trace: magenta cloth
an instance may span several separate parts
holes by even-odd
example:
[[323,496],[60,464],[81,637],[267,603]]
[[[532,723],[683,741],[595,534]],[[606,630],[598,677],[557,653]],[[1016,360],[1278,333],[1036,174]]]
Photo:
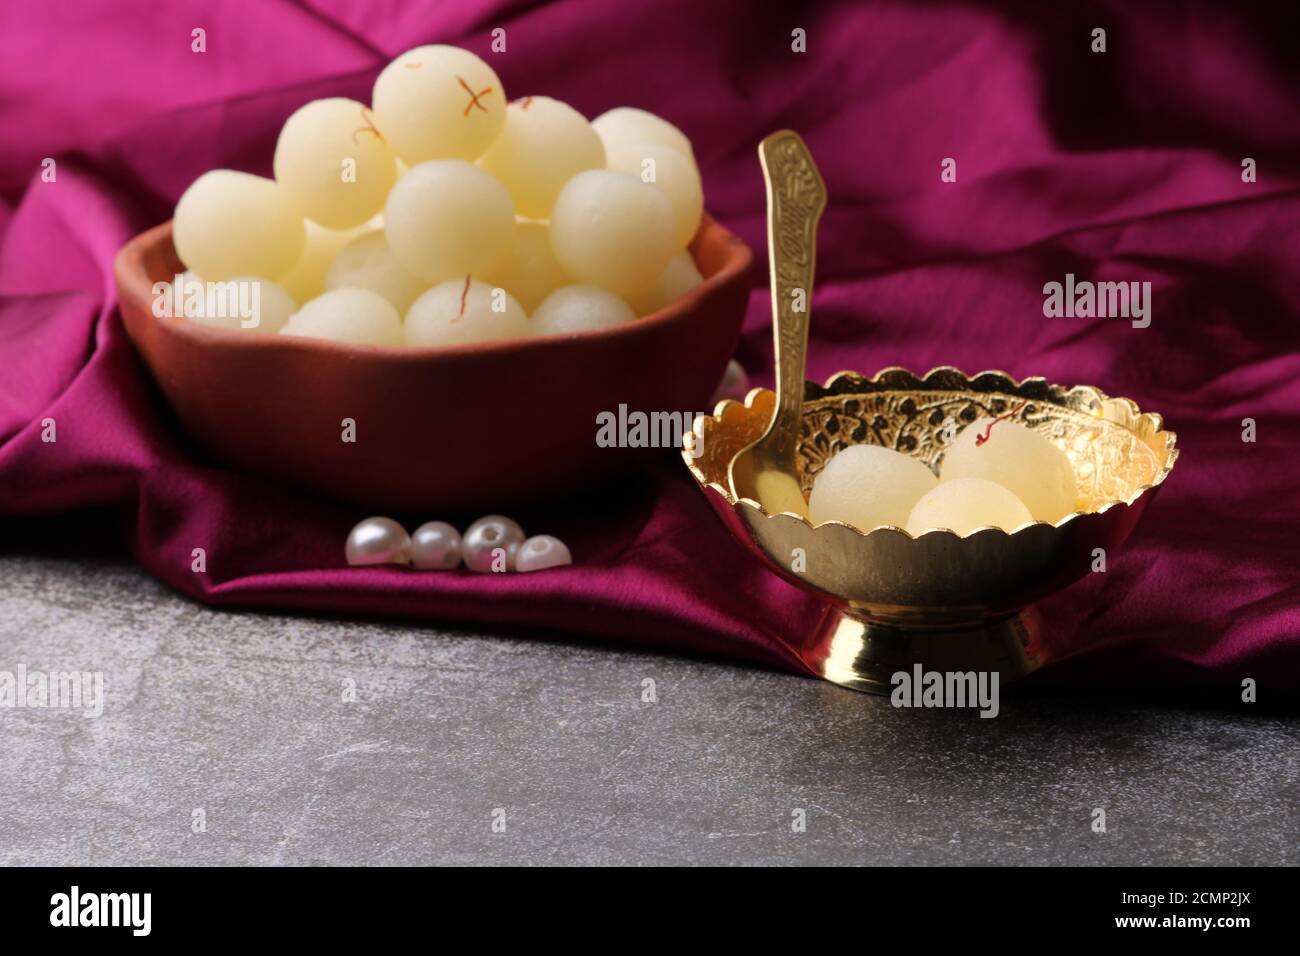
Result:
[[[460,44],[488,58],[512,96],[546,92],[590,115],[630,103],[667,116],[693,138],[711,212],[763,254],[764,194],[754,148],[763,135],[787,125],[803,133],[824,172],[831,199],[821,227],[809,375],[945,364],[1094,384],[1164,414],[1183,451],[1179,465],[1122,554],[1044,606],[1058,663],[1040,675],[1050,684],[1118,685],[1225,697],[1251,676],[1264,688],[1300,682],[1300,501],[1296,497],[1300,420],[1300,75],[1290,46],[1300,29],[1293,5],[1236,14],[1230,4],[983,5],[903,2],[805,7],[741,2],[403,3],[344,0],[181,2],[13,2],[0,5],[0,516],[45,518],[90,508],[116,511],[135,557],[158,578],[205,603],[504,625],[738,657],[794,670],[803,667],[781,639],[812,625],[818,603],[765,571],[730,540],[678,462],[670,459],[622,492],[518,515],[529,528],[565,538],[579,566],[525,577],[342,568],[342,538],[362,514],[208,464],[192,451],[127,342],[117,311],[110,263],[125,239],[163,220],[191,180],[214,166],[268,173],[277,130],[308,99],[339,94],[366,100],[377,70],[400,51],[429,41]],[[1044,319],[1042,286],[1066,276],[1153,283],[1152,324],[1139,330],[1123,319]],[[771,384],[768,291],[755,285],[739,355],[758,383]],[[191,572],[193,548],[206,548],[207,573]],[[1093,28],[1107,29],[1107,52],[1091,52]],[[506,53],[490,52],[493,29],[505,29]],[[191,51],[192,30],[206,30],[206,53]],[[1258,181],[1242,182],[1244,158],[1257,161]],[[941,163],[955,158],[957,182],[941,181]],[[1244,418],[1255,419],[1258,441],[1242,442]],[[806,30],[807,53],[791,50],[794,29]],[[56,421],[57,443],[42,442],[43,420]],[[57,160],[55,182],[41,179],[45,158]]]

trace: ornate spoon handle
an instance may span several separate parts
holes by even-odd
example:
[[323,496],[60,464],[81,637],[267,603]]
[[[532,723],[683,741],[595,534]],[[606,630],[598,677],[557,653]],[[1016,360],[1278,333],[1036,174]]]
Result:
[[765,138],[758,148],[764,174],[768,205],[768,239],[773,311],[773,333],[776,356],[776,383],[777,405],[766,437],[774,455],[792,474],[803,400],[807,343],[815,268],[816,228],[828,200],[824,182],[800,135],[791,130],[781,130]]

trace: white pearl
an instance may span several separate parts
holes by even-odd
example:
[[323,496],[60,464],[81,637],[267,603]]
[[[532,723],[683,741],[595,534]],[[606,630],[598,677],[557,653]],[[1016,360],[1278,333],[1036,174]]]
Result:
[[404,527],[388,517],[370,517],[358,523],[349,533],[345,549],[346,559],[349,565],[371,565],[391,563],[406,564],[410,561],[410,538]]
[[431,521],[420,526],[412,535],[410,553],[413,566],[418,569],[429,570],[443,570],[456,568],[461,563],[461,537],[458,531],[448,523],[439,521]]
[[565,544],[557,538],[549,535],[539,535],[528,538],[519,549],[516,562],[518,572],[528,572],[572,564],[572,558],[569,550]]
[[520,525],[511,519],[498,515],[489,515],[475,521],[466,531],[462,540],[462,555],[465,565],[473,571],[482,572],[492,572],[497,549],[505,549],[504,570],[514,570],[516,553],[526,537]]

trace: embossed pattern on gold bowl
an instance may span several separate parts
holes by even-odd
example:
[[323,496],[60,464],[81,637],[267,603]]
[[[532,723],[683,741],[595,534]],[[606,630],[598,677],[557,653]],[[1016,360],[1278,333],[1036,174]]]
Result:
[[715,510],[738,538],[786,579],[824,595],[833,606],[868,627],[954,632],[985,628],[1016,616],[1031,603],[1079,579],[1095,565],[1099,551],[1109,554],[1124,541],[1177,460],[1176,435],[1164,429],[1160,415],[1141,412],[1132,400],[1111,397],[1091,386],[1062,387],[1034,377],[1019,382],[1002,372],[988,371],[969,377],[952,367],[940,367],[920,377],[902,368],[889,368],[870,378],[842,371],[822,386],[806,383],[795,469],[805,495],[824,462],[849,444],[872,443],[909,453],[936,469],[954,432],[979,417],[1003,415],[1023,404],[1012,418],[1045,435],[1064,451],[1076,471],[1080,509],[1053,524],[1037,522],[1010,533],[989,527],[963,537],[942,529],[913,537],[901,528],[857,529],[837,521],[815,526],[795,513],[768,514],[755,500],[734,498],[727,485],[727,466],[733,455],[760,434],[772,415],[774,396],[769,390],[754,389],[743,404],[728,400],[694,422],[699,454],[683,453],[685,462]]

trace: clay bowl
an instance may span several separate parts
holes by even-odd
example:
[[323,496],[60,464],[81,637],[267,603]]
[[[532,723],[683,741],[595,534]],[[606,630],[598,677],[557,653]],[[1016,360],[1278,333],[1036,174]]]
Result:
[[[706,281],[674,304],[620,328],[571,335],[443,348],[380,348],[211,328],[182,318],[154,317],[152,286],[181,272],[169,221],[134,238],[117,255],[115,271],[125,329],[177,417],[199,446],[219,463],[291,486],[372,509],[419,511],[432,515],[505,509],[573,491],[638,467],[665,448],[610,448],[597,445],[597,414],[620,409],[694,414],[706,408],[734,350],[748,300],[752,252],[745,243],[707,216],[689,250]],[[343,419],[355,420],[356,442],[343,442]]]

